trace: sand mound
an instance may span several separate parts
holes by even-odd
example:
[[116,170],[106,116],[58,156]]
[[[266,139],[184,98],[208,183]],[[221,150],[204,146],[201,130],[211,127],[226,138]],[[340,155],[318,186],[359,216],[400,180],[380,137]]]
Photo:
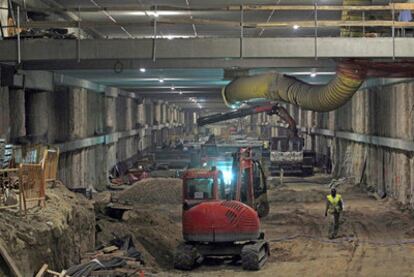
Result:
[[174,178],[149,178],[140,181],[134,184],[130,187],[114,195],[113,198],[115,202],[119,202],[127,204],[177,204],[181,203],[182,193],[182,180]]

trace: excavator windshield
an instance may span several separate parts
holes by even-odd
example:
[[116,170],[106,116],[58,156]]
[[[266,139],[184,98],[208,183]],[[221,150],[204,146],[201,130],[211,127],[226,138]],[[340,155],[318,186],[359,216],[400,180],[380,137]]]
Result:
[[213,199],[214,191],[214,179],[212,178],[196,178],[192,179],[188,179],[186,184],[187,188],[186,193],[186,199],[201,200],[209,199]]

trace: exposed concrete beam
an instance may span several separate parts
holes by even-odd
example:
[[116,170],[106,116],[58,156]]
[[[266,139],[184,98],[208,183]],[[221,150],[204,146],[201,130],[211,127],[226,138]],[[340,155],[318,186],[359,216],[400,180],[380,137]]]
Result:
[[[319,38],[315,44],[315,38],[244,38],[243,43],[243,58],[315,58],[315,53],[321,58],[344,58],[348,57],[371,58],[387,58],[398,57],[405,58],[414,57],[414,40],[410,38],[395,38],[394,42],[392,38]],[[213,39],[195,39],[157,40],[157,59],[199,59],[203,58],[214,59],[232,58],[237,60],[240,56],[240,38],[215,38]],[[131,40],[117,40],[82,40],[80,58],[84,60],[151,59],[153,46],[152,40],[141,39]],[[30,61],[50,61],[77,60],[77,42],[73,40],[41,40],[22,40],[22,61]],[[8,62],[17,60],[16,41],[0,41],[0,61]]]
[[220,98],[221,100],[221,92],[219,91],[213,91],[209,92],[184,92],[180,94],[176,92],[170,93],[172,92],[164,93],[166,92],[156,93],[136,93],[138,96],[159,99],[161,98],[166,100],[173,99],[173,100],[178,99],[188,99],[189,97],[193,97],[205,99],[215,99]]
[[316,60],[313,58],[269,58],[263,59],[259,58],[239,59],[184,59],[157,59],[155,62],[147,59],[115,59],[115,58],[103,60],[82,60],[79,62],[72,60],[46,61],[27,61],[23,63],[23,68],[30,70],[102,70],[100,69],[112,70],[117,66],[121,65],[123,70],[136,70],[142,67],[155,69],[160,68],[248,68],[312,68],[314,67],[331,69],[335,67],[335,62],[330,59],[320,59]]

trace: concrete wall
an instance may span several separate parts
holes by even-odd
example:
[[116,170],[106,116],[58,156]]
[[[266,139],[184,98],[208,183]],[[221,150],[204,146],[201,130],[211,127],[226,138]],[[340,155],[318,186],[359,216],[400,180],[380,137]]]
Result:
[[[151,148],[154,144],[151,129],[154,120],[152,99],[147,99],[143,103],[127,94],[98,92],[78,87],[61,85],[55,87],[53,91],[10,89],[6,87],[0,87],[0,137],[14,144],[34,144],[38,143],[61,146],[63,150],[60,157],[59,166],[59,178],[70,188],[82,188],[93,187],[99,190],[104,189],[108,182],[108,172],[117,162],[129,159]],[[86,140],[98,141],[83,147]],[[173,121],[173,110],[171,110],[168,120]],[[66,149],[69,142],[73,147]],[[177,126],[167,127],[176,130]],[[164,131],[166,135],[170,135],[169,131]],[[101,141],[104,135],[106,140]],[[171,134],[177,134],[173,130]]]
[[[294,114],[300,127],[326,129],[336,131],[340,131],[384,137],[403,139],[409,141],[414,141],[414,82],[410,82],[359,90],[349,103],[336,111],[328,113],[318,113],[307,111],[295,111],[290,108],[290,112]],[[307,148],[312,148],[320,156],[326,155],[330,147],[332,160],[334,167],[334,176],[354,177],[357,183],[361,180],[366,189],[377,192],[381,196],[388,196],[414,208],[414,153],[395,149],[354,142],[349,140],[328,137],[320,135],[304,135]],[[278,134],[274,131],[273,135]]]
[[10,127],[9,106],[9,89],[6,87],[0,87],[0,138],[4,138],[9,139],[10,137]]

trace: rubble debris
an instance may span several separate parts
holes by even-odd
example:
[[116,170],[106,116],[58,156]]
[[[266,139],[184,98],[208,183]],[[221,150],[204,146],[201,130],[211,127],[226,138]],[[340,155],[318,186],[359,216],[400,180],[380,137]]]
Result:
[[[131,235],[120,238],[117,237],[110,241],[109,245],[93,253],[88,253],[87,256],[82,259],[84,261],[80,264],[71,267],[67,270],[67,274],[73,277],[100,276],[125,276],[120,274],[133,274],[143,269],[144,261],[140,252],[135,248]],[[105,275],[99,275],[99,271],[105,271]]]
[[136,168],[128,168],[128,164],[125,162],[118,162],[110,171],[110,181],[112,185],[129,185],[140,180],[144,179],[149,177],[149,171],[146,167],[140,166]]

